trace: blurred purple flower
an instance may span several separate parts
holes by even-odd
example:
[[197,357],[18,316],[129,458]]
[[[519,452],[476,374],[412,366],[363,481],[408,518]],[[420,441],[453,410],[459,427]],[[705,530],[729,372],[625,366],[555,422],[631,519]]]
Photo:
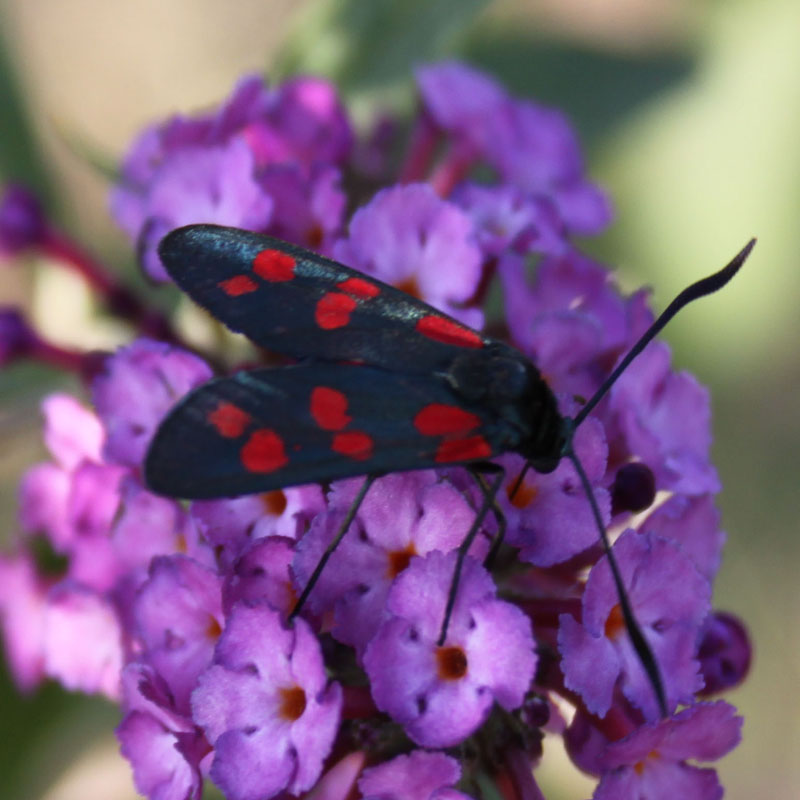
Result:
[[200,763],[211,749],[191,720],[177,713],[168,687],[152,668],[139,662],[131,662],[122,673],[123,705],[127,712],[116,731],[122,753],[132,765],[136,789],[152,800],[197,800],[201,795],[203,779]]
[[115,610],[110,602],[99,593],[67,580],[49,591],[44,612],[44,627],[43,644],[45,672],[70,690],[104,694],[111,699],[118,699],[120,692],[120,676],[123,663],[123,632]]
[[16,360],[29,355],[37,342],[38,338],[35,333],[19,310],[11,307],[0,307],[0,368]]
[[721,563],[722,550],[726,536],[720,529],[720,513],[715,506],[711,495],[690,495],[674,494],[650,514],[639,527],[639,531],[652,533],[677,542],[702,574],[711,582],[715,576]]
[[35,194],[22,185],[10,184],[5,186],[0,202],[0,254],[4,257],[14,257],[26,249],[40,244],[46,234],[45,217],[39,201]]
[[602,232],[612,220],[611,204],[604,192],[584,178],[584,166],[579,143],[571,126],[561,112],[543,107],[529,101],[513,99],[488,76],[464,65],[452,62],[433,65],[417,71],[417,79],[424,107],[438,128],[453,138],[455,146],[461,150],[460,158],[467,156],[486,163],[495,169],[501,182],[506,182],[531,194],[548,196],[555,205],[563,222],[572,233],[591,235]]
[[160,342],[140,338],[118,352],[106,362],[104,372],[94,380],[92,391],[93,400],[107,432],[105,455],[112,462],[129,466],[140,466],[156,427],[166,413],[185,393],[211,377],[211,369],[198,357]]
[[0,556],[0,626],[3,636],[5,656],[12,674],[18,686],[24,691],[29,691],[38,686],[44,676],[44,613],[47,589],[47,585],[37,571],[32,558],[27,553],[17,556]]

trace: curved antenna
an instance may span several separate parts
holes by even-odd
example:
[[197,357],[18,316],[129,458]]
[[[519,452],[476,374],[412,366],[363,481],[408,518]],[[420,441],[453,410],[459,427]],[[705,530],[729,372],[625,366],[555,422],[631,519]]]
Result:
[[575,417],[573,421],[575,429],[579,426],[605,395],[628,366],[679,311],[694,300],[713,293],[725,286],[735,275],[748,257],[756,243],[756,239],[752,238],[726,266],[717,272],[692,284],[679,293],[630,350],[620,363]]
[[[604,553],[607,559],[619,601],[619,606],[632,644],[653,688],[660,714],[664,717],[668,716],[669,710],[667,696],[657,660],[637,621],[626,592],[619,567],[615,556],[590,482],[574,449],[574,434],[579,425],[583,422],[630,364],[681,309],[693,301],[721,289],[733,278],[750,254],[757,240],[753,237],[727,265],[717,272],[692,284],[679,293],[634,345],[616,368],[574,418],[564,418],[564,444],[560,455],[572,461],[590,505]],[[526,471],[532,465],[527,461],[525,467],[514,483],[510,496],[514,496],[520,487]]]

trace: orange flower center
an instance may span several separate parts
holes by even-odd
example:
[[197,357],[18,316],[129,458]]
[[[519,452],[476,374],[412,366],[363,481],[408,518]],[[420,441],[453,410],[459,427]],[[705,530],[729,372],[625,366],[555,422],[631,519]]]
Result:
[[270,514],[277,516],[281,515],[285,510],[287,506],[287,500],[285,494],[282,490],[275,490],[261,493],[261,499],[266,511]]
[[214,641],[218,639],[222,632],[222,628],[216,618],[210,615],[206,629],[206,635],[210,640]]
[[413,543],[409,543],[404,549],[388,553],[388,561],[387,576],[391,581],[407,568],[412,557],[418,554],[417,553]]
[[291,688],[285,688],[280,690],[281,704],[279,712],[281,717],[288,722],[293,722],[300,718],[304,712],[306,707],[306,694],[302,688],[296,686]]
[[616,604],[611,610],[605,624],[605,636],[610,639],[615,639],[625,630],[625,623],[623,613],[620,605]]
[[538,494],[538,490],[536,486],[523,482],[515,494],[511,497],[511,491],[514,484],[509,484],[506,490],[508,496],[511,503],[515,508],[522,509],[527,507],[534,502]]
[[419,286],[415,277],[412,276],[394,285],[396,288],[418,299],[421,297]]
[[439,647],[436,652],[438,677],[442,680],[458,680],[462,678],[466,675],[468,667],[468,663],[466,655],[460,647],[452,647]]

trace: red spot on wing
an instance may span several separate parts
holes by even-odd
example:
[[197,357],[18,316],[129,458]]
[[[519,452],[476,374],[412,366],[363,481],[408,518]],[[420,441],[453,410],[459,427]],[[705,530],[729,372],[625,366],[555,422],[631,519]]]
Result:
[[231,297],[235,297],[250,293],[256,290],[259,286],[248,276],[243,274],[234,276],[219,283],[218,285],[221,290]]
[[346,326],[350,320],[350,314],[357,305],[357,300],[347,295],[336,292],[329,292],[318,301],[315,310],[315,320],[318,326],[326,331]]
[[332,431],[341,430],[352,421],[352,417],[347,415],[348,399],[342,392],[328,387],[315,387],[311,394],[310,408],[312,416],[316,422],[322,429]]
[[345,455],[357,460],[364,460],[372,457],[373,445],[373,440],[368,434],[358,431],[350,431],[346,432],[338,433],[333,438],[332,449],[339,454]]
[[275,282],[289,281],[293,279],[296,262],[295,258],[288,254],[275,249],[266,249],[259,252],[253,259],[253,271],[266,281]]
[[421,434],[430,436],[463,435],[480,426],[481,422],[480,417],[457,406],[437,403],[431,403],[423,408],[414,418],[414,425]]
[[492,456],[492,450],[488,442],[481,436],[473,436],[461,439],[447,440],[441,443],[436,452],[435,461],[439,463],[445,463],[474,460],[486,458]]
[[364,279],[356,277],[351,277],[337,284],[337,288],[344,292],[360,299],[368,299],[377,296],[380,292],[380,288],[372,283]]
[[416,329],[426,337],[443,343],[466,347],[479,348],[483,346],[483,341],[478,333],[454,321],[436,314],[429,314],[417,320]]
[[259,429],[252,433],[240,451],[241,462],[248,471],[258,473],[270,473],[284,466],[289,462],[285,453],[283,441],[274,431],[267,429]]
[[214,410],[209,413],[208,420],[216,429],[221,436],[228,438],[236,438],[242,435],[250,421],[250,415],[235,405],[226,401],[222,401]]

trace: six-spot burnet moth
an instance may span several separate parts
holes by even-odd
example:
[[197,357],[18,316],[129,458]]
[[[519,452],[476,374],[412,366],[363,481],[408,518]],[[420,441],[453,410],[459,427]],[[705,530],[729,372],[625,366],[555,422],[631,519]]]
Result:
[[588,479],[573,449],[574,432],[632,360],[684,305],[725,285],[744,262],[754,244],[753,239],[723,270],[686,288],[659,317],[574,419],[561,417],[554,396],[534,365],[513,347],[471,329],[408,294],[329,259],[271,237],[213,225],[193,225],[171,231],[160,244],[160,258],[176,284],[221,322],[264,347],[298,360],[289,366],[257,369],[210,381],[187,395],[163,420],[150,446],[145,465],[146,483],[158,494],[192,499],[228,497],[359,475],[367,476],[332,544],[309,581],[293,612],[297,613],[336,544],[346,532],[374,478],[389,472],[455,465],[470,465],[484,493],[484,502],[461,548],[442,630],[443,642],[463,559],[486,514],[499,512],[493,500],[503,475],[488,483],[486,460],[505,452],[518,452],[535,471],[551,472],[565,456],[573,462],[590,502],[619,596],[620,607],[634,646],[654,688],[663,715],[667,713],[663,684],[655,659],[633,616]]

